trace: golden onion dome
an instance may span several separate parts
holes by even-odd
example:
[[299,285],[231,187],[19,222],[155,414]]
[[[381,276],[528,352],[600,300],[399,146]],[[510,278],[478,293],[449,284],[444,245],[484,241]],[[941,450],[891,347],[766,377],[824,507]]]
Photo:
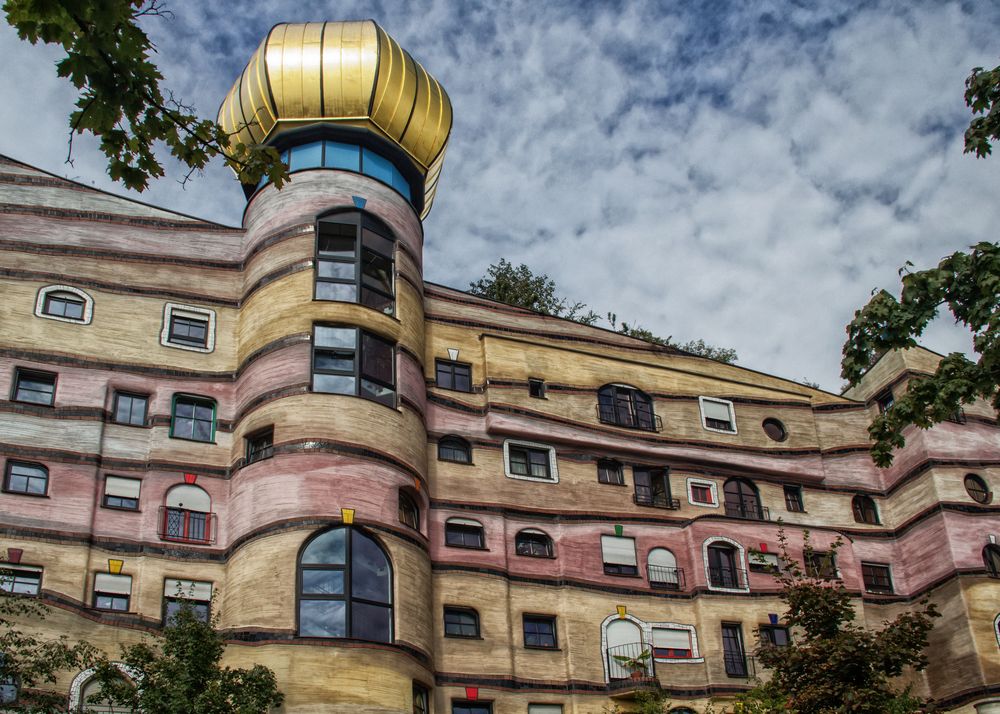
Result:
[[324,123],[367,130],[403,150],[425,183],[421,219],[428,214],[436,189],[452,123],[452,108],[448,95],[439,83],[373,20],[353,22],[334,22],[276,25],[261,44],[220,106],[218,121],[235,141],[250,145],[272,142],[280,134],[309,125]]

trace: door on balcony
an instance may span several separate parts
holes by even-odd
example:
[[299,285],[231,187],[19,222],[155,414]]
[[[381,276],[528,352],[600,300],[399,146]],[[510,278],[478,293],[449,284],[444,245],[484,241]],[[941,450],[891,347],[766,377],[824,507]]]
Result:
[[747,663],[744,650],[741,625],[733,623],[722,623],[722,635],[725,669],[728,676],[735,677],[748,677]]
[[738,588],[742,587],[737,566],[737,552],[733,546],[725,543],[716,543],[708,546],[707,550],[709,570],[709,581],[712,586],[728,588]]
[[649,583],[653,587],[669,589],[680,589],[680,575],[674,554],[670,550],[663,548],[654,548],[649,553],[647,557]]
[[758,492],[756,488],[750,481],[740,478],[734,478],[727,481],[724,486],[725,509],[726,515],[735,517],[759,520],[762,519],[762,511]]
[[616,619],[607,624],[605,632],[607,648],[606,655],[610,680],[628,679],[631,675],[630,670],[622,665],[620,661],[615,659],[615,654],[621,657],[634,658],[640,656],[643,650],[641,630],[636,624],[626,619]]
[[666,469],[654,469],[639,467],[633,467],[635,494],[635,503],[643,505],[657,506],[663,508],[669,508],[671,503],[671,497],[669,484],[668,473]]

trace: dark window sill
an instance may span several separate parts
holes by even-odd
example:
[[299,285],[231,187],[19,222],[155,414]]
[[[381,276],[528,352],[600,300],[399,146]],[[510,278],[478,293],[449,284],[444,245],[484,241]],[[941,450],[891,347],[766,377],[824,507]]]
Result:
[[603,481],[599,481],[597,482],[601,485],[607,485],[612,486],[625,487],[628,485],[623,482],[621,483],[607,482]]
[[[337,392],[325,392],[313,390],[310,386],[309,394],[325,395],[349,397],[354,398],[358,398],[371,403],[376,404],[385,408],[389,408],[393,411],[398,412],[400,408],[398,404],[391,405],[385,404],[377,400],[368,398],[357,394],[352,394]],[[398,393],[396,402],[398,402]]]
[[138,507],[136,508],[129,508],[117,506],[113,506],[101,504],[101,508],[109,510],[126,512],[133,513],[141,513],[141,511]]
[[137,428],[142,428],[147,429],[152,428],[152,425],[144,423],[142,424],[134,424],[126,422],[122,422],[111,420],[108,423],[119,426],[123,426]]
[[468,550],[489,551],[490,549],[484,546],[472,546],[452,544],[445,543],[446,547],[456,548]]
[[515,555],[519,557],[531,558],[538,559],[555,560],[557,556],[553,555],[539,555],[523,553],[517,553],[515,550]]
[[448,391],[452,391],[460,393],[466,393],[470,394],[475,393],[473,389],[467,390],[458,389],[454,388],[450,388],[439,385],[435,382],[433,386],[441,390]]
[[[394,312],[390,314],[364,304],[358,301],[352,301],[325,299],[316,297],[314,292],[313,302],[320,303],[338,303],[358,306],[376,314],[378,314],[395,321],[399,323],[401,322]],[[351,284],[349,283],[341,283],[344,284]]]
[[471,466],[476,465],[470,461],[462,461],[450,459],[442,458],[439,457],[437,460],[444,463],[450,463],[457,464],[465,466]]
[[614,577],[620,577],[641,579],[641,576],[637,573],[633,574],[625,573],[613,573],[605,571],[603,575]]
[[169,438],[197,443],[216,444],[216,442],[214,439],[210,440],[206,440],[196,439],[188,437],[178,436],[171,434]]
[[27,496],[37,498],[50,498],[49,494],[37,494],[25,492],[2,489],[3,493],[12,495]]
[[463,635],[449,634],[445,633],[443,637],[450,639],[471,640],[475,640],[484,641],[485,637],[484,639],[481,635],[475,635],[471,636],[467,635]]
[[12,398],[11,401],[15,403],[28,405],[40,407],[47,407],[51,408],[54,407],[54,402],[45,403],[23,400]]
[[562,648],[555,646],[551,647],[547,646],[535,645],[531,645],[525,644],[523,649],[529,650],[544,651],[557,652],[561,652]]

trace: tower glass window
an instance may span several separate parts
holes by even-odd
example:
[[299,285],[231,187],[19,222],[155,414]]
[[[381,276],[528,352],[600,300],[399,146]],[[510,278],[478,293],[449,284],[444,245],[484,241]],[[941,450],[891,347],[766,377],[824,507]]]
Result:
[[312,390],[316,392],[356,395],[394,408],[396,399],[395,382],[394,348],[393,344],[368,332],[352,327],[315,325],[313,339],[313,367]]
[[388,227],[368,214],[357,212],[343,212],[322,217],[317,221],[316,232],[317,237],[314,299],[359,303],[387,314],[394,314],[395,305],[394,286],[394,251],[395,239]]
[[610,384],[600,388],[598,392],[598,413],[600,422],[626,427],[655,431],[657,422],[653,410],[652,400],[647,394],[635,388],[626,385]]

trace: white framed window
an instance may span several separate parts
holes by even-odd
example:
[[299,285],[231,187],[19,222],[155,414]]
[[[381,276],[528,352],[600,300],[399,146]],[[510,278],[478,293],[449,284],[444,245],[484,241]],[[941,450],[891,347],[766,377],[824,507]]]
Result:
[[216,314],[214,310],[199,307],[168,302],[164,307],[163,322],[160,337],[160,344],[167,347],[205,353],[213,352],[215,344]]
[[731,401],[721,399],[699,396],[699,403],[703,426],[707,430],[721,433],[736,434],[737,430],[734,407]]
[[652,628],[652,635],[651,639],[655,660],[662,661],[687,660],[698,657],[693,626],[672,624],[654,624]]
[[213,593],[213,586],[211,582],[197,581],[175,578],[166,578],[164,582],[164,594],[163,617],[165,623],[170,622],[180,609],[186,606],[190,608],[197,618],[204,622],[209,622],[211,613],[211,604]]
[[82,290],[68,285],[51,285],[42,288],[38,291],[34,314],[38,317],[76,324],[90,324],[93,316],[94,301],[91,296]]
[[528,714],[563,714],[563,709],[562,705],[556,704],[528,704]]
[[727,592],[749,592],[749,584],[746,568],[746,553],[744,548],[738,541],[722,536],[714,536],[705,540],[703,544],[703,556],[705,567],[705,575],[709,590]]
[[559,479],[555,449],[550,446],[538,443],[521,441],[505,441],[503,447],[505,474],[508,478],[549,483],[558,483]]
[[688,502],[692,505],[703,507],[717,508],[719,504],[717,484],[713,481],[693,478],[688,478],[686,481],[687,486]]

